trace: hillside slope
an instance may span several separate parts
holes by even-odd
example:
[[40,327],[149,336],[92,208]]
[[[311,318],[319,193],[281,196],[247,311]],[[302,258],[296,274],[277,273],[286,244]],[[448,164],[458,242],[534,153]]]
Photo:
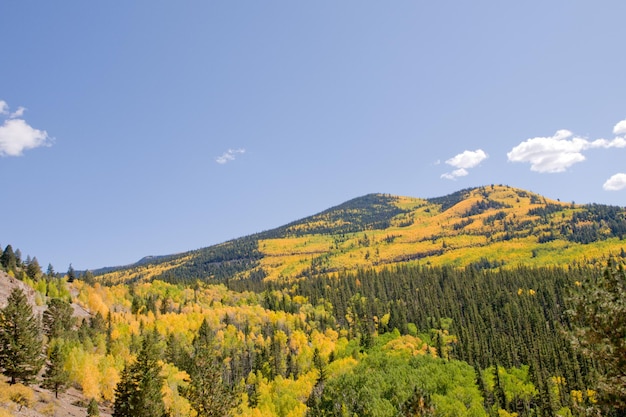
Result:
[[105,283],[113,283],[159,279],[171,281],[193,281],[199,279],[211,282],[223,282],[234,279],[291,281],[318,274],[327,274],[400,264],[449,265],[459,267],[474,265],[482,268],[547,265],[566,265],[576,262],[595,264],[610,255],[624,254],[622,237],[626,234],[626,210],[620,207],[600,205],[576,205],[549,199],[528,191],[501,185],[492,185],[462,190],[444,197],[425,199],[377,194],[372,194],[357,198],[322,212],[275,229],[236,239],[217,245],[176,255],[144,259],[135,265],[96,273],[96,279]]

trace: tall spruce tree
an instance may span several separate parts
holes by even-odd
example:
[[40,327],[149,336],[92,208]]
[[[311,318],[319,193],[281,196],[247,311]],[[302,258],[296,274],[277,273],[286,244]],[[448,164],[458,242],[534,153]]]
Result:
[[161,356],[158,344],[159,338],[157,333],[151,332],[144,335],[142,346],[136,361],[123,369],[121,379],[116,388],[113,417],[165,417],[166,413],[161,391],[164,379],[160,374],[162,368],[159,362]]
[[36,257],[34,257],[28,261],[26,268],[26,275],[32,280],[36,281],[41,277],[42,273],[41,268]]
[[231,411],[235,405],[235,398],[230,389],[223,383],[221,367],[216,356],[216,347],[213,333],[205,319],[201,325],[197,335],[193,342],[193,349],[189,372],[190,376],[190,384],[182,393],[189,401],[192,407],[197,413],[198,417],[222,417],[231,415]]
[[58,398],[58,393],[65,391],[69,382],[69,373],[64,368],[64,360],[61,349],[59,344],[55,343],[50,349],[49,360],[46,370],[43,376],[43,380],[42,387],[53,390],[55,394],[55,398]]
[[67,281],[71,283],[72,282],[76,279],[76,273],[71,263],[70,262],[67,273]]
[[600,374],[597,381],[598,403],[607,416],[626,416],[626,273],[623,263],[617,264],[612,259],[601,276],[590,276],[580,284],[579,291],[572,297],[573,308],[570,312],[573,322],[574,329],[571,333],[574,346],[584,355],[593,360],[600,365]]
[[68,302],[57,298],[52,298],[48,304],[48,308],[44,311],[42,319],[44,330],[50,339],[54,338],[65,337],[70,335],[76,324],[76,319],[73,315],[73,308]]
[[11,245],[10,244],[6,246],[3,252],[0,256],[0,264],[4,267],[6,271],[10,271],[16,268],[17,264],[16,262],[16,258],[15,254]]
[[44,360],[42,353],[42,342],[40,326],[24,293],[20,288],[15,288],[8,297],[7,306],[0,311],[0,367],[5,375],[9,377],[11,385],[18,382],[30,383],[42,367]]

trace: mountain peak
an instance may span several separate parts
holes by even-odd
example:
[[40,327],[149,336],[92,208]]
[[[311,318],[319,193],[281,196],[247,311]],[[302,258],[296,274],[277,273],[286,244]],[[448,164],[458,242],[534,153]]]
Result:
[[503,185],[490,185],[461,190],[445,196],[425,199],[379,194],[369,194],[349,200],[319,213],[274,229],[183,254],[143,259],[132,267],[119,269],[103,274],[99,278],[105,282],[151,279],[228,281],[233,279],[268,280],[295,280],[318,274],[329,274],[366,268],[380,268],[406,263],[420,263],[458,267],[473,265],[566,265],[575,262],[599,262],[610,254],[623,253],[621,238],[626,235],[626,214],[623,208],[598,205],[578,205],[562,203],[525,190]]

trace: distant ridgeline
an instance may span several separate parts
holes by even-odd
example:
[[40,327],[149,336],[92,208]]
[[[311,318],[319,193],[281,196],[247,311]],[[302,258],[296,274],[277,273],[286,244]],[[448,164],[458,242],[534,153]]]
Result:
[[585,205],[563,203],[523,190],[501,185],[462,190],[444,197],[425,199],[376,194],[359,197],[320,213],[277,228],[205,248],[176,255],[146,258],[131,266],[93,271],[96,281],[109,284],[157,279],[173,282],[194,282],[198,280],[214,283],[237,280],[260,281],[294,281],[318,275],[330,275],[365,269],[378,269],[400,265],[426,265],[462,268],[472,265],[481,268],[514,268],[520,265],[533,266],[566,266],[579,263],[595,265],[603,263],[609,255],[624,255],[623,237],[626,233],[626,212],[624,208],[597,204]]

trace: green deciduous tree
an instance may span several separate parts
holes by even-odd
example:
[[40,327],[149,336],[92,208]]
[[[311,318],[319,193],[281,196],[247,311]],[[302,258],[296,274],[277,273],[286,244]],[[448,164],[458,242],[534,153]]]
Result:
[[0,311],[0,367],[9,378],[11,384],[21,381],[28,383],[36,376],[43,364],[41,329],[37,320],[33,314],[32,308],[22,290],[16,287],[9,296],[6,307]]

